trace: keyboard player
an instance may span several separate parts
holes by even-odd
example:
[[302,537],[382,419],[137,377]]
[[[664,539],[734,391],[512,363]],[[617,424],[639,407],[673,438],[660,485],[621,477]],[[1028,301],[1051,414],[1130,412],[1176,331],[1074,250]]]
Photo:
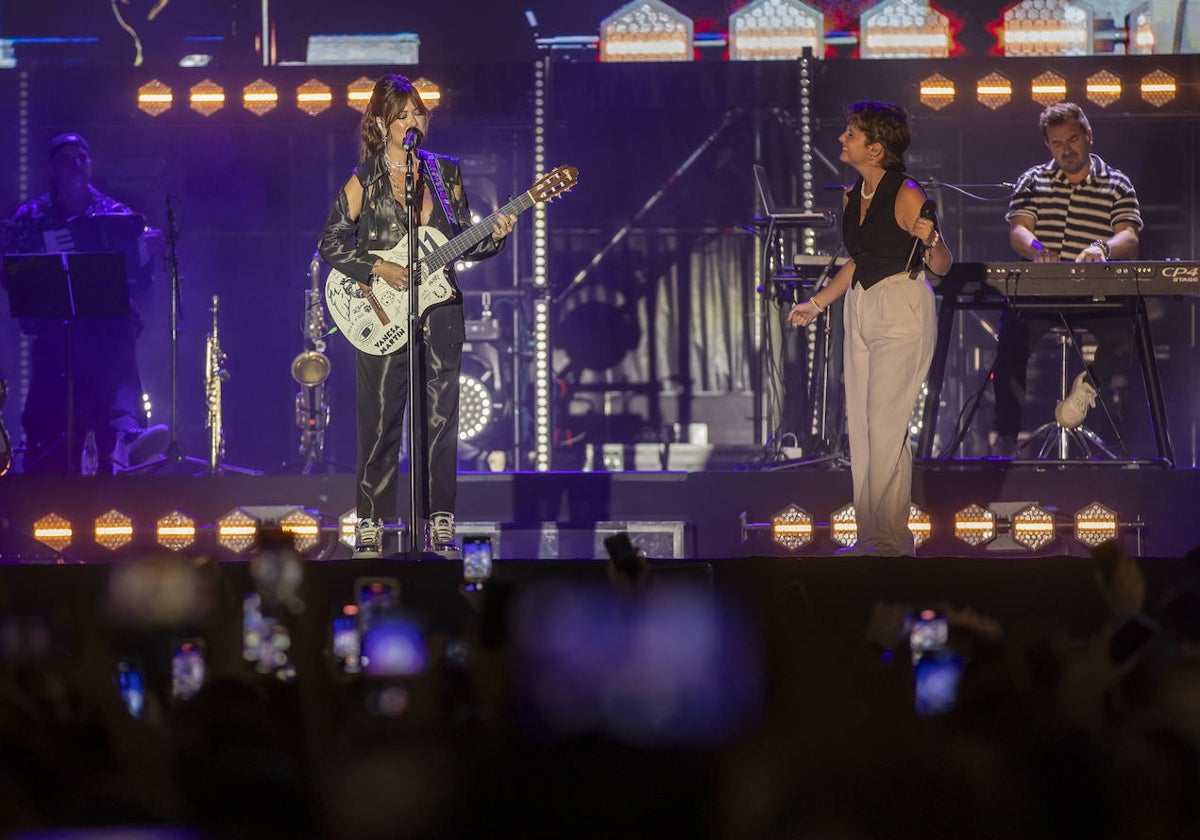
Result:
[[[1010,246],[1024,259],[1041,262],[1067,261],[1092,262],[1136,259],[1142,222],[1135,188],[1127,176],[1092,153],[1093,133],[1087,117],[1077,105],[1066,102],[1047,107],[1040,115],[1039,126],[1053,159],[1030,168],[1019,177],[1006,217],[1010,224]],[[992,457],[1015,458],[1026,394],[1027,363],[1034,346],[1050,327],[1061,324],[1059,311],[1026,311],[1010,308],[1003,313],[994,376],[997,438],[992,448]],[[1072,328],[1086,328],[1098,341],[1092,372],[1095,381],[1078,378],[1072,390],[1074,399],[1089,402],[1097,390],[1119,426],[1129,384],[1134,347],[1133,321],[1126,312],[1062,311]]]

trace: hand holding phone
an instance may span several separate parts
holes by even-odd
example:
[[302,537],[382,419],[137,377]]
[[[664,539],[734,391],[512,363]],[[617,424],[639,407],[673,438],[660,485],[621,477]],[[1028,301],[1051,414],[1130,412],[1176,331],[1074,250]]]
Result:
[[493,564],[492,541],[490,536],[471,536],[462,538],[464,583],[469,587],[478,587],[491,576]]
[[927,654],[941,651],[945,649],[949,638],[949,627],[946,617],[939,611],[932,609],[923,609],[912,618],[909,635],[910,648],[915,660]]

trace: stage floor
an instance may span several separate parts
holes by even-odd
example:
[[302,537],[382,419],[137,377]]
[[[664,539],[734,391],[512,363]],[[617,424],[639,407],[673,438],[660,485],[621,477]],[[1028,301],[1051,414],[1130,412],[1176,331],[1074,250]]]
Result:
[[[515,560],[593,559],[604,556],[603,537],[625,529],[648,556],[666,559],[716,559],[793,554],[774,542],[763,525],[791,503],[803,508],[814,519],[814,541],[795,554],[828,557],[839,546],[830,539],[829,516],[852,501],[849,469],[811,466],[790,469],[688,472],[551,472],[461,473],[458,509],[460,533],[492,533],[499,558]],[[1058,537],[1034,554],[1086,556],[1087,548],[1073,538],[1074,513],[1097,501],[1117,513],[1121,539],[1130,555],[1176,559],[1200,545],[1200,470],[1147,466],[956,461],[918,464],[914,474],[914,502],[930,516],[931,537],[918,550],[918,557],[1025,557],[1031,553],[1007,541],[1002,520],[1000,538],[976,549],[954,538],[954,513],[973,503],[1009,516],[1020,503],[1038,503],[1055,514]],[[197,548],[215,550],[215,522],[236,507],[302,507],[319,515],[327,539],[321,556],[331,560],[349,557],[349,548],[333,545],[338,518],[354,507],[354,489],[351,475],[159,475],[66,477],[11,474],[0,479],[0,513],[7,539],[0,543],[0,562],[30,562],[29,539],[37,519],[54,512],[72,522],[73,540],[62,552],[66,562],[95,562],[109,555],[92,540],[94,518],[114,509],[131,517],[136,540],[150,546],[157,518],[177,509],[197,521]]]

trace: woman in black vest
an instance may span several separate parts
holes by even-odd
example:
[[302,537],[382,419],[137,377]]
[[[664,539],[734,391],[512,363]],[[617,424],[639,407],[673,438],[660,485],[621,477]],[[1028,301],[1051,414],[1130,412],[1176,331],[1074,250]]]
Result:
[[936,320],[933,293],[923,274],[925,266],[940,276],[949,270],[953,259],[938,231],[935,209],[918,183],[904,176],[904,154],[912,141],[905,111],[892,103],[858,102],[847,108],[847,127],[841,138],[841,160],[855,169],[860,177],[844,196],[843,239],[850,258],[827,286],[791,310],[789,320],[800,327],[808,325],[844,293],[844,377],[858,543],[845,553],[891,556],[912,555],[915,546],[907,524],[911,502],[912,462],[908,428],[914,406],[931,361],[935,344]]

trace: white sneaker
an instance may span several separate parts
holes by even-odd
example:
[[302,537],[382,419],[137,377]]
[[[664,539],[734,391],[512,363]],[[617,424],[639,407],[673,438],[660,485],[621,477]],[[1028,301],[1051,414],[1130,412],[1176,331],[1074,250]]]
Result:
[[461,557],[461,549],[455,538],[455,521],[452,513],[442,511],[433,513],[430,517],[427,527],[427,549],[444,557],[456,559]]
[[1057,424],[1064,429],[1074,429],[1083,423],[1089,409],[1095,406],[1097,390],[1086,380],[1086,371],[1078,374],[1074,381],[1070,393],[1062,400],[1057,403],[1054,414]]
[[381,519],[361,518],[356,525],[356,542],[353,559],[379,558],[382,554],[382,548],[383,528]]

